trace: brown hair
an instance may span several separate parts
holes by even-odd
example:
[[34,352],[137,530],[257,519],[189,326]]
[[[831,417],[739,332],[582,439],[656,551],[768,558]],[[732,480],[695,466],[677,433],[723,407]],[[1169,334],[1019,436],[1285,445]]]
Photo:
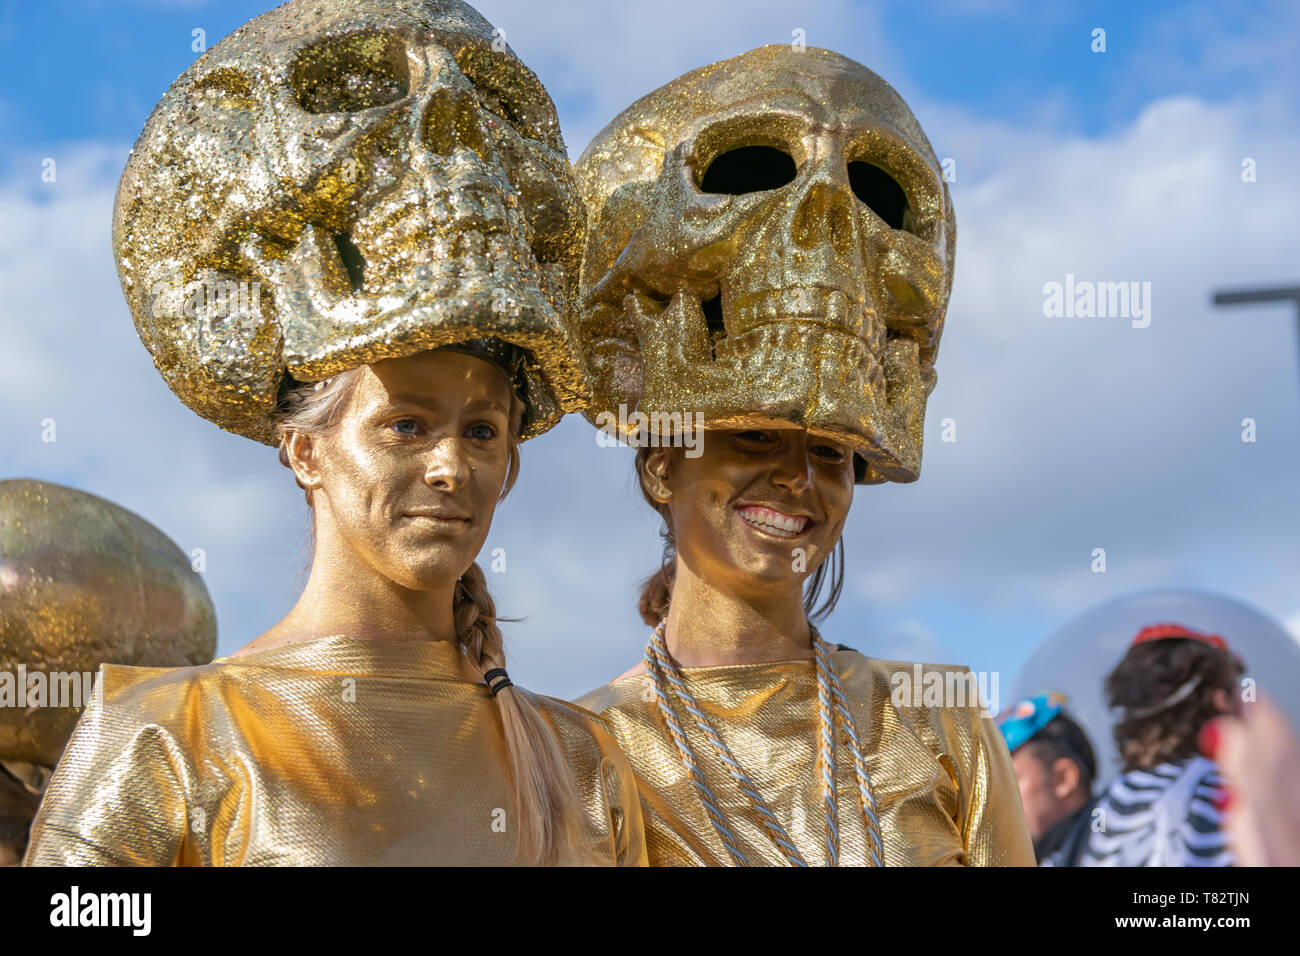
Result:
[[1170,697],[1189,680],[1200,679],[1188,697],[1147,716],[1122,716],[1112,731],[1125,771],[1154,767],[1161,763],[1193,756],[1198,752],[1197,735],[1206,722],[1222,713],[1214,701],[1215,691],[1222,690],[1231,697],[1240,693],[1239,681],[1245,670],[1229,653],[1192,638],[1166,638],[1133,645],[1105,680],[1105,690],[1110,707],[1133,711],[1150,707]]
[[1023,746],[1035,758],[1046,773],[1050,773],[1055,762],[1063,757],[1073,762],[1079,769],[1080,779],[1077,789],[1087,797],[1091,796],[1092,786],[1097,774],[1096,757],[1085,730],[1075,721],[1065,713],[1061,713],[1052,719]]
[[[504,688],[496,696],[515,789],[515,810],[518,823],[518,850],[521,860],[532,865],[550,865],[560,862],[560,853],[578,826],[581,808],[576,781],[556,734],[528,692],[516,685]],[[321,383],[291,386],[283,396],[274,418],[281,464],[291,467],[287,447],[289,433],[324,434],[338,425],[361,377],[361,368],[353,368]],[[505,653],[494,602],[481,567],[475,561],[456,583],[453,610],[457,639],[470,663],[481,675],[492,669],[505,667]],[[503,500],[516,482],[520,460],[518,442],[525,405],[512,389],[508,471],[499,500]],[[303,487],[315,521],[311,492],[295,475],[295,480]]]
[[[664,543],[660,568],[643,581],[638,602],[638,611],[644,623],[655,628],[667,614],[676,570],[676,545],[669,506],[656,500],[646,487],[644,479],[644,466],[654,448],[643,444],[636,451],[635,468],[639,487],[644,499],[663,518],[664,526],[659,533]],[[804,608],[811,621],[820,621],[832,612],[842,592],[845,559],[842,535],[832,555],[820,564],[805,584]],[[813,612],[828,577],[830,581],[830,593],[820,608]]]

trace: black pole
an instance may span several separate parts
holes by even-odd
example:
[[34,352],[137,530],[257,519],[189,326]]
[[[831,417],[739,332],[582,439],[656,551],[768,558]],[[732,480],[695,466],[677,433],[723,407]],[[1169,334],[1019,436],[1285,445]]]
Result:
[[1293,286],[1214,293],[1212,302],[1217,306],[1223,306],[1245,304],[1254,304],[1266,302],[1291,301],[1296,310],[1297,326],[1297,346],[1300,351],[1300,286]]

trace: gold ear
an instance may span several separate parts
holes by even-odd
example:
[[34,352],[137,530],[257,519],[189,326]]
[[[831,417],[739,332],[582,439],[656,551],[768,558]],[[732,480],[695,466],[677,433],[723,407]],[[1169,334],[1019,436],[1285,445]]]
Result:
[[655,500],[665,504],[672,497],[672,492],[667,486],[667,478],[668,466],[667,455],[661,452],[652,452],[645,460],[642,471],[642,477],[647,489]]
[[[286,437],[286,456],[298,484],[306,490],[318,488],[322,482],[314,465],[315,444],[310,436],[303,432],[292,430]],[[304,450],[303,442],[307,443]]]

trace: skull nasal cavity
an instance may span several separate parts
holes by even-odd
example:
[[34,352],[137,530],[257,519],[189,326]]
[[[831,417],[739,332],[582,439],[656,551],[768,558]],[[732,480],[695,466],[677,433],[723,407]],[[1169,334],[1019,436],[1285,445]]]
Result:
[[430,150],[441,155],[450,155],[459,148],[468,148],[486,159],[487,148],[479,118],[479,111],[476,97],[470,92],[453,87],[445,87],[435,91],[432,95],[424,116],[424,142]]
[[807,192],[794,215],[791,228],[791,239],[799,248],[808,249],[829,243],[837,252],[846,253],[852,248],[854,240],[851,204],[846,192],[818,181]]
[[867,162],[855,161],[848,164],[850,185],[855,195],[893,229],[903,229],[907,218],[908,204],[905,191],[887,172]]
[[700,182],[701,192],[736,195],[779,188],[791,182],[796,178],[797,169],[793,158],[782,150],[767,146],[745,146],[725,152],[711,162]]

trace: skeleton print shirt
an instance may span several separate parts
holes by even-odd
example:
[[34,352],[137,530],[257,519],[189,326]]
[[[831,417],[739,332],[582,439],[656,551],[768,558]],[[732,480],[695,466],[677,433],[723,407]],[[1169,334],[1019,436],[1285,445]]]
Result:
[[1100,811],[1077,865],[1086,866],[1230,866],[1236,864],[1222,828],[1223,814],[1215,805],[1225,793],[1225,784],[1215,764],[1202,756],[1193,756],[1122,774],[1110,786],[1097,805]]

